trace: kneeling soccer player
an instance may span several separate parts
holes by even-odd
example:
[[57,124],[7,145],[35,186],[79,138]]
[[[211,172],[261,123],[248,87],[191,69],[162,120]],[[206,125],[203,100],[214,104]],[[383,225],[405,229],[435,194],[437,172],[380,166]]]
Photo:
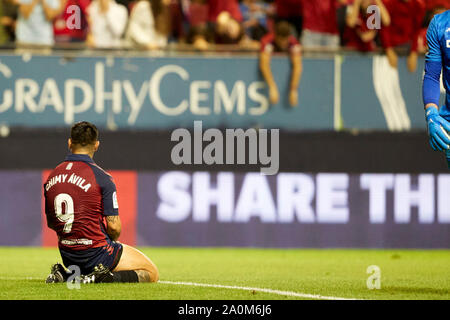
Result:
[[[98,130],[94,125],[88,122],[80,122],[72,126],[68,145],[70,152],[66,159],[51,172],[44,186],[45,206],[48,227],[54,230],[57,234],[60,253],[65,266],[79,266],[82,276],[80,281],[84,283],[115,282],[157,282],[159,278],[158,269],[150,259],[137,249],[117,242],[121,231],[121,222],[118,213],[118,206],[116,188],[111,176],[93,162],[93,155],[99,149]],[[59,263],[52,266],[51,274],[47,278],[46,283],[65,282],[71,274]]]

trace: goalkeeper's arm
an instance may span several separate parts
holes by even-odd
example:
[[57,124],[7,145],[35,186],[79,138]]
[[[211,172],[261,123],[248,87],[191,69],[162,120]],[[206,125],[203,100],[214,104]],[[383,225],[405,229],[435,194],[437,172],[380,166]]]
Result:
[[438,105],[440,96],[440,78],[442,66],[441,62],[434,61],[426,61],[425,68],[425,73],[423,83],[423,101],[426,109],[433,107],[439,109]]
[[440,78],[442,67],[442,58],[441,45],[439,39],[440,29],[436,20],[436,18],[433,18],[428,28],[427,34],[428,52],[426,56],[425,74],[423,82],[423,100],[425,108],[429,137],[430,135],[430,143],[433,149],[441,151],[450,149],[450,139],[447,133],[450,131],[450,123],[439,115],[440,82]]
[[431,60],[426,60],[425,74],[423,84],[423,101],[425,106],[426,118],[428,126],[428,131],[430,138],[430,144],[434,150],[442,151],[450,149],[450,138],[447,133],[450,131],[450,123],[440,116],[439,113],[440,83],[440,76],[443,63]]

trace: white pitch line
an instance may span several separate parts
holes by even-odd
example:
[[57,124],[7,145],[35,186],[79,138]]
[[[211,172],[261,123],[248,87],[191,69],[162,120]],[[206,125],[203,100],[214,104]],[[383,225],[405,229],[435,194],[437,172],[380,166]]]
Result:
[[41,280],[45,281],[45,279],[38,278],[32,277],[0,277],[0,281],[13,281],[30,280]]
[[[252,291],[278,295],[310,299],[325,300],[362,300],[360,299],[329,296],[325,296],[312,294],[301,293],[290,291],[286,291],[278,290],[263,288],[247,287],[239,286],[234,286],[215,284],[196,283],[190,282],[185,282],[163,281],[157,281],[161,284],[190,286],[216,288],[236,290]],[[42,280],[42,279],[30,277],[0,277],[0,280]]]
[[233,286],[213,284],[196,283],[188,282],[159,281],[158,283],[164,284],[175,285],[180,285],[202,287],[220,288],[227,289],[238,290],[253,291],[286,296],[297,297],[309,299],[328,300],[359,300],[357,299],[330,296],[326,296],[310,294],[287,291],[276,290],[264,288],[245,287],[239,286]]

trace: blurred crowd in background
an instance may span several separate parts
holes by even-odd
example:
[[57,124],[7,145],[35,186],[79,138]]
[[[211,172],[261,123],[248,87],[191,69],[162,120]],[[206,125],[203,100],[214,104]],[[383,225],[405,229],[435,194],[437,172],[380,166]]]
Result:
[[[214,50],[222,46],[239,50],[258,50],[265,46],[264,38],[275,33],[279,22],[289,23],[291,36],[296,38],[303,49],[320,50],[331,50],[344,48],[367,52],[383,49],[393,65],[397,62],[394,48],[402,47],[411,52],[420,53],[426,51],[426,28],[433,16],[450,8],[450,0],[239,0],[17,0],[0,0],[0,43],[4,46],[51,46],[72,43],[75,47],[106,48],[137,48],[147,50],[163,49],[170,44],[192,48],[196,50]],[[381,20],[374,20],[373,5],[377,5]]]

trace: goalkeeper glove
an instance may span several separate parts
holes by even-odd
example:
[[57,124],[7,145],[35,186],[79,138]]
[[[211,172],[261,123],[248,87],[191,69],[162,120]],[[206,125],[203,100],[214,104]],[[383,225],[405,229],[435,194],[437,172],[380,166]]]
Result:
[[430,107],[426,109],[426,118],[428,125],[428,133],[430,137],[430,144],[434,150],[439,151],[449,150],[450,146],[450,137],[447,133],[450,129],[450,123],[440,116],[438,111],[435,107]]

